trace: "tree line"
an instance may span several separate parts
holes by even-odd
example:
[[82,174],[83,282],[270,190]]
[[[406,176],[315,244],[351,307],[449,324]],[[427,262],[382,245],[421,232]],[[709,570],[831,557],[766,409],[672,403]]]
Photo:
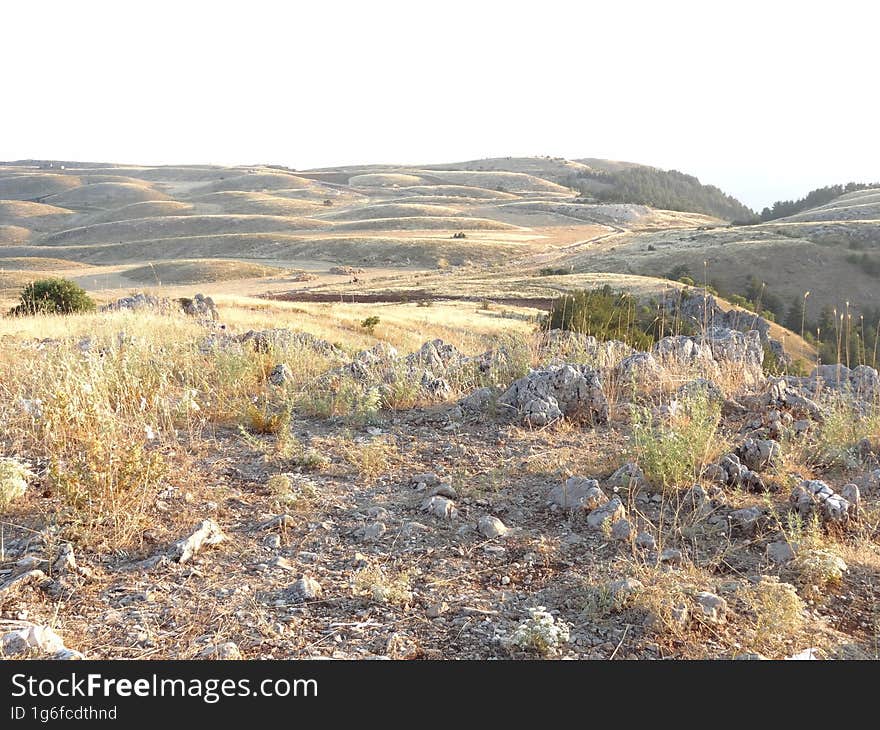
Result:
[[[638,166],[615,171],[605,171],[595,170],[579,172],[570,181],[570,186],[578,190],[584,195],[602,202],[612,202],[642,204],[661,209],[699,213],[741,223],[756,222],[758,217],[753,211],[736,199],[714,186],[701,184],[699,179],[676,170],[663,170],[647,167]],[[606,187],[595,191],[588,181],[603,183]]]
[[760,214],[760,220],[764,222],[794,215],[800,212],[827,204],[836,198],[848,193],[875,188],[880,188],[880,183],[862,183],[851,182],[844,184],[837,184],[814,189],[798,200],[791,200],[777,201],[770,207],[765,207]]

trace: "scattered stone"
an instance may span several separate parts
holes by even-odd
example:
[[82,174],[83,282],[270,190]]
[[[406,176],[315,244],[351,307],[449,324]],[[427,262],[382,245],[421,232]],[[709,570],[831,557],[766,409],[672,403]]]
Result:
[[593,510],[587,517],[587,524],[593,529],[602,530],[607,523],[613,524],[617,521],[626,518],[626,511],[620,499],[615,497]]
[[792,546],[787,541],[777,541],[767,544],[767,557],[773,562],[779,564],[784,564],[790,562],[795,556],[795,552]]
[[454,502],[446,497],[436,495],[430,497],[422,503],[421,510],[427,512],[438,519],[451,520],[457,515],[457,510]]
[[224,642],[226,643],[215,645],[208,645],[197,654],[199,659],[222,660],[242,660],[242,655],[238,646],[233,642]]
[[294,583],[286,592],[287,597],[295,602],[302,602],[315,600],[319,598],[323,595],[323,589],[319,582],[313,578],[304,574],[301,578]]
[[856,511],[852,503],[833,491],[827,484],[819,480],[803,480],[793,491],[790,497],[790,502],[801,517],[807,517],[817,510],[823,520],[835,523],[843,523],[856,516]]
[[712,624],[719,624],[725,622],[728,605],[725,599],[709,592],[702,591],[695,595],[696,602],[701,610],[701,618],[705,621]]
[[547,498],[547,503],[566,510],[593,510],[608,502],[608,498],[602,491],[597,480],[574,476],[566,480],[563,485],[558,485],[551,490]]
[[188,537],[179,541],[173,545],[170,551],[170,555],[173,559],[182,564],[189,562],[203,547],[218,544],[227,538],[217,523],[212,520],[204,520],[195,532]]
[[480,518],[477,527],[478,531],[485,537],[489,539],[505,536],[509,530],[499,518],[487,515]]
[[281,363],[276,365],[269,374],[268,379],[269,383],[276,386],[282,386],[293,380],[293,373],[287,364]]
[[613,523],[611,531],[611,538],[620,541],[628,541],[632,538],[633,528],[632,523],[628,520],[624,518]]

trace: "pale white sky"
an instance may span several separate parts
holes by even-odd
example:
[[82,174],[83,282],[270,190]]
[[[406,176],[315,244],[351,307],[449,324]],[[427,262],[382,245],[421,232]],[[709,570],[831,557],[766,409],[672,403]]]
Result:
[[880,2],[841,0],[834,2],[643,2],[469,1],[239,2],[40,1],[0,3],[0,160],[31,158],[140,163],[284,164],[297,168],[363,163],[436,163],[492,156],[549,155],[622,159],[686,171],[721,187],[755,208],[833,182],[880,180],[880,147],[878,143]]

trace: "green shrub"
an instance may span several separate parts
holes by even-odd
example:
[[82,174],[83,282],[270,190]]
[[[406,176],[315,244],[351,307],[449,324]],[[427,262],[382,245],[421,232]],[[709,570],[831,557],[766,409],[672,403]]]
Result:
[[380,318],[374,315],[366,318],[361,322],[361,326],[370,334],[374,334],[375,328],[380,322]]
[[648,349],[655,339],[649,331],[655,317],[651,309],[642,305],[629,293],[612,291],[607,285],[599,289],[579,291],[556,300],[543,323],[544,329],[562,329],[592,335],[601,340],[617,339],[640,349]]
[[37,314],[67,314],[94,311],[96,307],[95,303],[80,286],[71,281],[59,278],[46,278],[29,283],[22,291],[20,297],[20,303],[10,311],[11,315],[19,316]]
[[703,468],[715,453],[721,450],[723,444],[716,436],[720,418],[720,405],[702,391],[680,402],[677,415],[668,421],[655,421],[650,409],[646,407],[636,409],[633,416],[631,451],[633,456],[644,472],[650,483],[664,487],[686,485],[699,478]]

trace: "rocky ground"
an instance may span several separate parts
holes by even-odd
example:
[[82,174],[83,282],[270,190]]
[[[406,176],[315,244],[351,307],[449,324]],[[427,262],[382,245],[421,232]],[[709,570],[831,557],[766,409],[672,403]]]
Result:
[[[407,384],[419,392],[416,404],[338,415],[313,415],[296,407],[279,428],[204,423],[198,433],[177,431],[176,471],[147,492],[140,504],[149,524],[124,545],[109,546],[71,527],[69,504],[56,492],[47,462],[34,462],[3,516],[0,561],[0,642],[5,655],[69,658],[535,658],[625,659],[770,657],[872,658],[877,656],[878,523],[880,519],[880,433],[876,412],[880,381],[872,368],[820,370],[807,378],[765,377],[760,334],[718,329],[696,337],[666,337],[649,352],[562,333],[542,354],[543,362],[522,377],[505,379],[512,354],[502,348],[472,358],[439,341],[405,357],[385,345],[349,358],[331,345],[283,331],[236,334],[214,329],[199,345],[202,358],[224,348],[266,349],[281,336],[341,361],[311,383],[322,392],[355,382],[367,400]],[[267,374],[267,393],[283,394],[298,370],[281,358]],[[486,374],[480,387],[460,392],[461,372]]]

